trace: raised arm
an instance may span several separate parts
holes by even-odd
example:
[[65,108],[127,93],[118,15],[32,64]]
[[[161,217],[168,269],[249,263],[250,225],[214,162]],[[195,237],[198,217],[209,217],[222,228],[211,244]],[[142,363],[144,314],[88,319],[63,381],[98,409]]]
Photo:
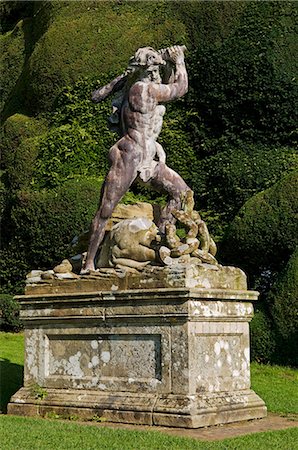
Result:
[[183,96],[188,90],[188,78],[184,60],[184,56],[183,47],[177,46],[173,46],[168,51],[168,60],[175,64],[175,74],[173,82],[166,84],[162,84],[152,83],[150,86],[150,93],[155,97],[158,102],[165,102],[169,101],[174,100]]
[[95,104],[103,100],[111,93],[120,90],[124,85],[127,79],[127,75],[124,73],[113,80],[105,86],[102,87],[92,92],[92,100]]

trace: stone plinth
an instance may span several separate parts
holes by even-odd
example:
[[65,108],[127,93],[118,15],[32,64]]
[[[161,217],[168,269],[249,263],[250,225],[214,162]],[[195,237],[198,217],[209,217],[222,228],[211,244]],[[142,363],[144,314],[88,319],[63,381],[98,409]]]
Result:
[[[80,285],[83,280],[65,281],[63,286],[48,286],[37,286],[34,294],[34,286],[30,287],[30,294],[18,297],[21,305],[21,316],[25,326],[26,355],[24,385],[12,398],[8,406],[8,413],[20,415],[46,415],[53,412],[65,416],[75,415],[84,418],[101,417],[109,421],[155,425],[185,427],[197,427],[263,417],[267,414],[265,404],[250,388],[249,335],[249,323],[253,314],[252,301],[257,299],[257,292],[243,290],[176,287],[170,288],[81,292]],[[94,287],[94,280],[90,280],[90,287]]]

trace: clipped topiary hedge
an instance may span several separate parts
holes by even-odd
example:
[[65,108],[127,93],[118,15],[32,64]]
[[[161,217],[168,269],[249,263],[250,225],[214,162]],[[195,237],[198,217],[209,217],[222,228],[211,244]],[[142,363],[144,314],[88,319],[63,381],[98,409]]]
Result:
[[226,224],[232,219],[247,200],[257,193],[272,186],[286,174],[298,168],[298,156],[296,148],[290,147],[271,147],[267,145],[239,143],[238,145],[230,149],[219,152],[215,155],[204,158],[198,162],[198,175],[193,181],[193,187],[200,201],[201,205],[204,209],[215,211],[222,214],[222,219]]
[[[127,64],[128,60],[139,46],[151,45],[161,47],[170,45],[173,41],[178,43],[183,41],[186,31],[185,26],[177,19],[159,11],[159,4],[154,2],[120,2],[103,2],[84,1],[80,2],[45,2],[44,6],[38,13],[38,19],[35,23],[34,28],[40,28],[39,22],[44,20],[42,16],[50,14],[50,18],[43,33],[35,43],[26,67],[27,85],[27,91],[24,95],[24,101],[35,113],[51,109],[59,91],[65,85],[74,84],[79,78],[113,70],[121,72]],[[129,28],[125,28],[123,24],[129,24]],[[164,8],[169,11],[169,7],[165,4]],[[160,2],[161,9],[165,2]]]
[[298,355],[297,351],[298,333],[298,246],[284,268],[280,273],[276,281],[273,285],[268,295],[267,300],[270,306],[270,309],[277,335],[277,340],[278,344],[277,349],[277,362],[284,364],[289,364],[298,366]]
[[12,101],[13,95],[18,93],[18,88],[21,82],[21,77],[26,56],[25,53],[26,40],[25,31],[26,22],[24,23],[22,19],[15,27],[13,30],[4,35],[0,35],[1,53],[1,93],[0,110],[4,109],[6,103]]
[[297,103],[298,99],[297,72],[294,61],[297,50],[295,30],[298,11],[296,2],[248,2],[232,32],[220,41],[208,42],[198,47],[190,69],[192,88],[190,98],[190,104],[199,114],[192,124],[195,148],[200,155],[209,155],[217,152],[226,139],[230,145],[240,140],[262,143],[279,143],[283,145],[294,145],[297,141],[296,127],[297,121]]
[[6,234],[6,242],[3,243],[1,253],[1,267],[0,272],[2,289],[10,292],[21,291],[26,273],[35,268],[51,268],[66,257],[71,256],[71,250],[70,243],[75,236],[80,234],[88,228],[97,208],[102,180],[98,179],[88,179],[78,178],[65,183],[56,190],[45,190],[38,192],[20,191],[15,199],[11,210],[10,227]]
[[46,131],[46,122],[43,120],[39,120],[20,114],[15,114],[6,120],[1,131],[2,133],[1,140],[2,168],[4,171],[4,178],[7,188],[11,191],[27,188],[31,182],[35,164],[39,150],[39,141],[37,137]]
[[265,311],[260,310],[255,312],[254,316],[250,324],[250,332],[251,354],[251,360],[256,361],[260,363],[266,364],[274,361],[277,344],[276,339],[276,333],[273,326],[272,322],[269,318]]
[[247,201],[228,228],[220,248],[221,259],[228,263],[238,265],[248,272],[252,277],[264,270],[278,271],[286,263],[298,244],[298,222],[297,218],[298,204],[298,171],[294,171],[270,188],[257,194]]
[[17,301],[13,299],[13,296],[8,294],[0,294],[0,330],[7,332],[17,332],[21,330],[23,326],[19,318],[19,305]]

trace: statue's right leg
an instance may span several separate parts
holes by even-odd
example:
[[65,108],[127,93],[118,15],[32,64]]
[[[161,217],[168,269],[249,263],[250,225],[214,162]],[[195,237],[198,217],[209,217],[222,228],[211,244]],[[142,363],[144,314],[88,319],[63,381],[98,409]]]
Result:
[[172,213],[173,210],[181,210],[181,201],[183,196],[187,191],[191,191],[190,187],[184,181],[181,176],[162,162],[159,162],[156,167],[154,175],[148,183],[155,189],[162,192],[166,192],[168,195],[168,199],[167,204],[162,211],[157,225],[161,233],[165,233],[165,224],[170,223],[174,224],[176,220]]
[[95,269],[95,257],[96,259],[98,249],[103,239],[105,232],[105,227],[108,220],[111,216],[115,208],[121,199],[125,194],[136,177],[136,165],[131,161],[123,158],[123,156],[117,147],[111,148],[114,152],[112,165],[102,187],[99,208],[91,224],[91,235],[85,263],[81,271],[81,274],[87,273]]

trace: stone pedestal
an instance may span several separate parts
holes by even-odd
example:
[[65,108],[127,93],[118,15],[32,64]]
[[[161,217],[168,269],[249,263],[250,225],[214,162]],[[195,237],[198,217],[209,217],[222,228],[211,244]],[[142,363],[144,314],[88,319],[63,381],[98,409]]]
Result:
[[[24,386],[12,398],[8,406],[8,414],[45,416],[50,413],[85,418],[100,417],[107,421],[193,428],[242,420],[265,417],[266,413],[264,402],[250,389],[249,334],[249,323],[253,314],[252,301],[256,300],[258,294],[252,291],[227,289],[176,287],[106,291],[96,290],[96,280],[75,280],[55,287],[50,285],[31,287],[27,291],[27,295],[18,297],[21,304],[21,317],[25,325],[25,344],[26,352]],[[84,293],[80,288],[84,281]]]

